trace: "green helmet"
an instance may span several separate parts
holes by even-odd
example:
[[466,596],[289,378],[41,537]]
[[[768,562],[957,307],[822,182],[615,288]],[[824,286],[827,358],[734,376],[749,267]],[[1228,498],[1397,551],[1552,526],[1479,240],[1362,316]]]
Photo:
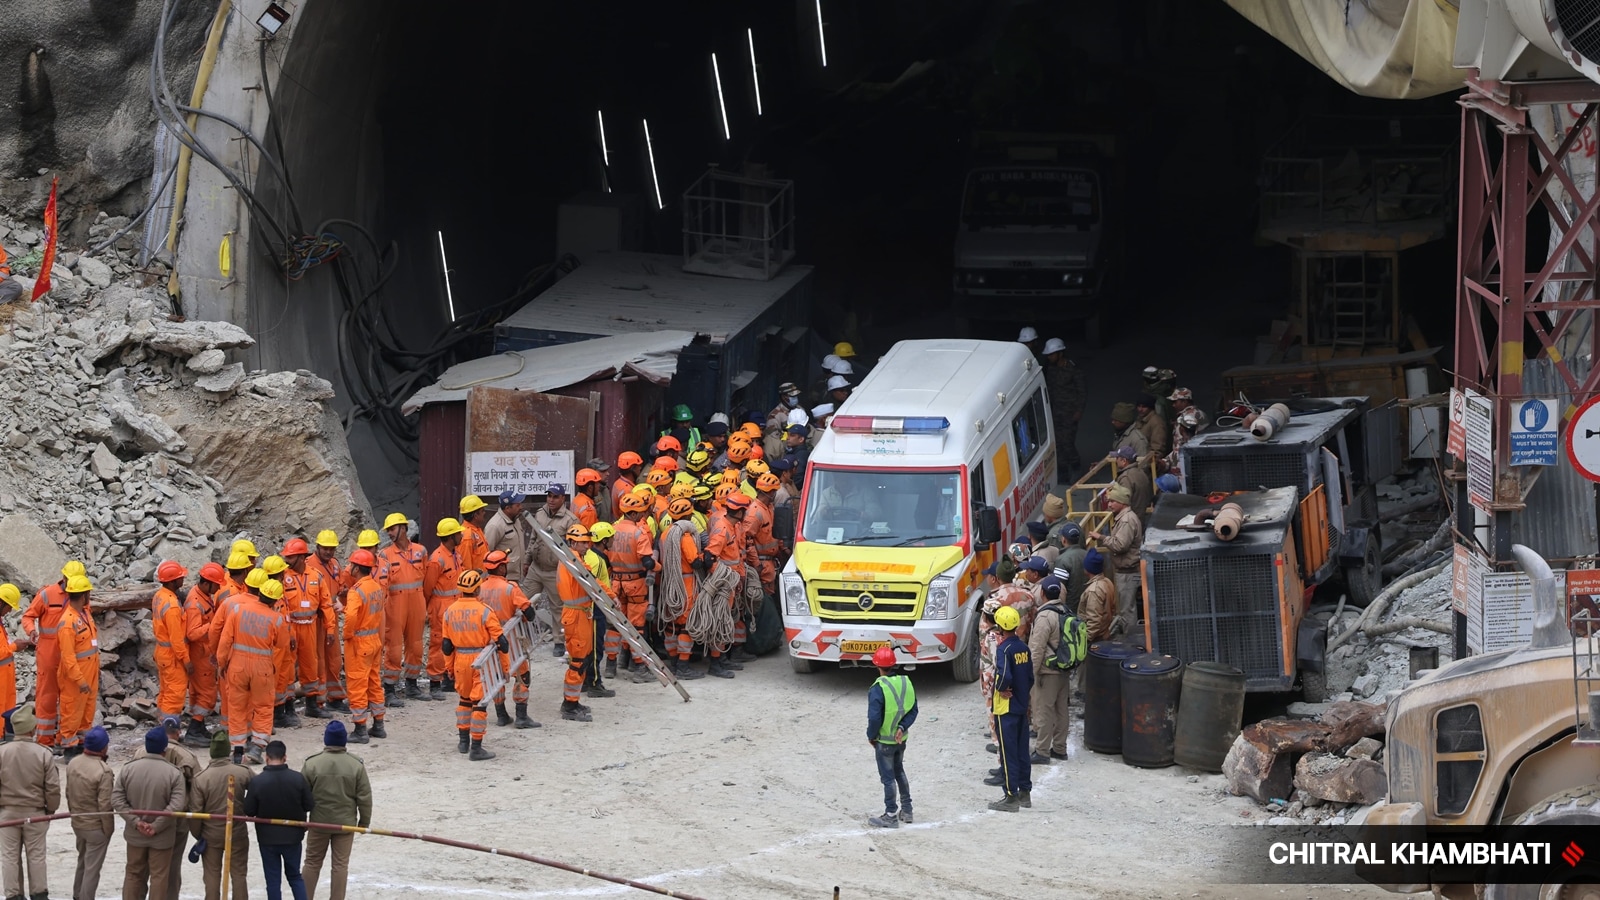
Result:
[[692,421],[693,415],[689,407],[685,404],[677,404],[672,411],[672,417],[674,421],[682,423]]

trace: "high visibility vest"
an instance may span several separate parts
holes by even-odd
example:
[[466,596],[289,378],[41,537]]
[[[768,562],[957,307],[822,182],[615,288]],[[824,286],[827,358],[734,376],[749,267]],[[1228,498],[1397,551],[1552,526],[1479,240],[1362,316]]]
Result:
[[878,738],[879,743],[895,744],[899,743],[895,736],[901,722],[906,714],[915,703],[915,690],[909,678],[904,675],[879,676],[875,683],[882,692],[884,703],[884,714]]

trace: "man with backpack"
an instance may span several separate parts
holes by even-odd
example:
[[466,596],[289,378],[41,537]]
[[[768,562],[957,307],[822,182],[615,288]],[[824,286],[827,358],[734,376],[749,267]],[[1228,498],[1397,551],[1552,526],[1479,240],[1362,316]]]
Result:
[[883,785],[885,809],[884,815],[870,817],[867,822],[874,827],[897,828],[900,822],[913,823],[913,814],[909,786],[903,763],[907,732],[916,719],[917,711],[915,691],[908,676],[896,673],[895,652],[891,647],[880,647],[874,652],[873,662],[880,673],[868,692],[868,741],[874,748],[880,779]]
[[1032,701],[1034,722],[1037,728],[1036,746],[1030,760],[1032,765],[1048,765],[1055,761],[1068,759],[1068,741],[1072,674],[1086,654],[1085,630],[1081,621],[1066,608],[1063,583],[1053,576],[1039,583],[1045,602],[1038,610],[1029,641],[1030,656],[1036,661],[1037,676]]

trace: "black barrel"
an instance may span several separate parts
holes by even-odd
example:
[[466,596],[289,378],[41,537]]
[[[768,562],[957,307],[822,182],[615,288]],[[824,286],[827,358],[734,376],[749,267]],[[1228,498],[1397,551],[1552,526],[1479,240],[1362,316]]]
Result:
[[1103,641],[1090,645],[1083,678],[1084,706],[1084,745],[1094,752],[1114,754],[1122,751],[1122,699],[1119,670],[1122,662],[1143,652],[1141,648],[1123,642]]
[[1126,659],[1121,663],[1120,676],[1123,717],[1122,722],[1122,760],[1129,765],[1150,768],[1170,766],[1174,763],[1175,726],[1184,664],[1174,657],[1160,654],[1143,654]]
[[1178,710],[1173,757],[1177,764],[1220,774],[1225,757],[1241,730],[1246,690],[1246,675],[1239,669],[1219,662],[1204,661],[1188,663],[1182,678],[1181,703]]

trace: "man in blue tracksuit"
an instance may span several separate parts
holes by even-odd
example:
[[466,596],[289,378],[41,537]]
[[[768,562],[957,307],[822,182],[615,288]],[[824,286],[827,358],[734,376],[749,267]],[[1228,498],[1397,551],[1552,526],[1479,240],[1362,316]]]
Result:
[[1001,633],[1001,640],[995,652],[996,669],[992,708],[996,723],[995,729],[1001,762],[1001,774],[997,782],[1004,786],[1005,796],[989,804],[991,810],[1014,812],[1021,807],[1031,807],[1031,769],[1029,743],[1029,700],[1034,678],[1028,645],[1014,633],[1020,624],[1020,615],[1015,608],[1002,606],[994,614],[995,625]]
[[900,822],[912,823],[913,815],[909,784],[903,765],[907,731],[915,721],[917,714],[915,691],[908,676],[895,673],[895,653],[891,647],[880,647],[874,652],[873,661],[880,674],[869,690],[867,738],[873,747],[884,792],[885,811],[883,815],[868,818],[868,823],[874,827],[896,828]]

